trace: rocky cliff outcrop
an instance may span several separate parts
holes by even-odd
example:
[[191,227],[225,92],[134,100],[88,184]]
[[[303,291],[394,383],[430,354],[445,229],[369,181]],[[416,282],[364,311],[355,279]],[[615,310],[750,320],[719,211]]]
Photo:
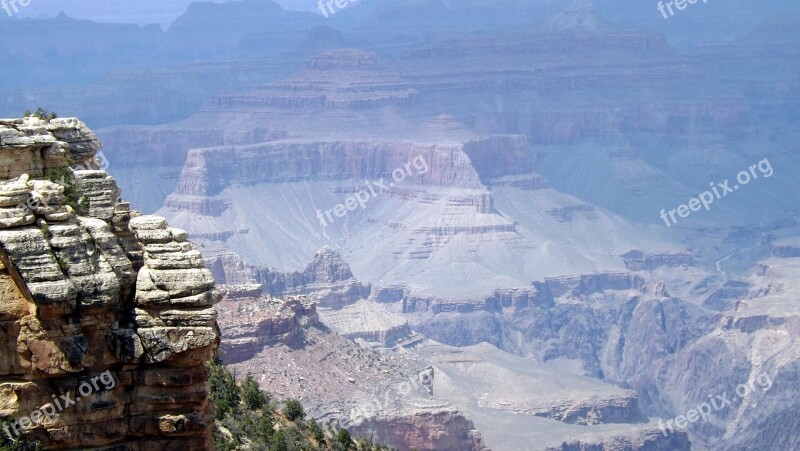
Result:
[[782,258],[793,258],[800,257],[800,239],[782,239],[774,242],[771,247],[772,255]]
[[217,307],[220,313],[220,323],[224,326],[223,333],[224,341],[222,345],[225,361],[232,364],[242,362],[252,358],[266,347],[280,343],[293,347],[303,346],[303,328],[313,324],[319,325],[315,301],[302,297],[294,297],[286,299],[273,298],[248,290],[239,290],[228,288],[226,298]]
[[48,449],[97,449],[146,450],[209,449],[213,418],[208,400],[206,363],[220,342],[213,304],[219,300],[210,271],[204,268],[199,252],[187,241],[188,233],[168,226],[163,218],[140,215],[119,199],[120,191],[113,178],[99,168],[94,156],[101,145],[92,132],[76,119],[26,119],[0,120],[0,310],[2,357],[0,361],[0,415],[13,422],[6,435],[32,434]]
[[259,269],[256,280],[262,284],[264,292],[273,295],[307,295],[317,299],[321,306],[339,308],[370,296],[371,286],[361,284],[353,275],[348,265],[337,252],[330,248],[326,247],[316,253],[303,272],[282,273],[271,270],[267,268]]

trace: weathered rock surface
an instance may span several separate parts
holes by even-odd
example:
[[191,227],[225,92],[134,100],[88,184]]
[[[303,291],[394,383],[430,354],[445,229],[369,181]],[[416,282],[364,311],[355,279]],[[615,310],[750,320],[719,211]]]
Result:
[[259,299],[248,298],[247,290],[233,290],[241,295],[221,301],[219,319],[223,337],[224,358],[231,361],[230,368],[240,375],[250,374],[266,389],[275,396],[296,398],[302,401],[309,414],[320,421],[338,423],[360,436],[371,437],[376,441],[398,449],[440,450],[445,449],[478,451],[485,449],[473,423],[448,402],[430,398],[418,375],[429,365],[417,356],[407,352],[380,352],[362,347],[350,340],[328,330],[320,323],[313,303],[301,298],[271,299],[263,297]]
[[[75,119],[43,120],[29,118],[0,121],[0,310],[2,357],[0,361],[0,415],[18,422],[19,428],[39,438],[47,449],[97,449],[144,450],[210,449],[210,433],[213,421],[208,398],[206,364],[219,344],[219,336],[213,304],[219,300],[211,274],[184,231],[168,227],[164,219],[140,215],[118,200],[120,192],[113,178],[99,168],[94,156],[101,144],[83,124]],[[24,418],[37,409],[54,411],[42,421],[32,423]],[[54,407],[52,403],[62,394],[76,400],[76,405]],[[81,169],[73,171],[68,164],[79,164]]]
[[228,292],[226,299],[217,306],[223,337],[222,348],[226,363],[239,363],[252,358],[266,347],[281,344],[292,347],[301,347],[304,341],[303,328],[309,325],[319,325],[319,319],[316,310],[316,303],[312,300],[302,297],[290,298],[285,300],[261,295],[259,286],[256,293],[246,291],[233,293],[231,288],[225,288]]

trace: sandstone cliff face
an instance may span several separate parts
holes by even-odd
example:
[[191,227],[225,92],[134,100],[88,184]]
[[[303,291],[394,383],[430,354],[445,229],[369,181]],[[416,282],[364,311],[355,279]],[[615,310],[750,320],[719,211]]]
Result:
[[101,145],[94,135],[77,119],[58,119],[47,122],[35,118],[0,120],[0,311],[2,355],[0,362],[0,416],[16,421],[7,436],[25,432],[35,435],[47,449],[99,449],[140,450],[209,449],[213,417],[207,397],[207,372],[204,365],[218,345],[219,336],[213,304],[219,300],[213,279],[185,232],[168,226],[162,218],[140,215],[119,199],[120,191],[113,178],[99,168],[94,156]]

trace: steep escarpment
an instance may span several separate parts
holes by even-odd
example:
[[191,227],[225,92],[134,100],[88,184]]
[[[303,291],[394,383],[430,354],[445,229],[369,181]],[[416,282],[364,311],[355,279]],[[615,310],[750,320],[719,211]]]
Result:
[[141,215],[119,199],[120,191],[112,177],[98,167],[95,156],[101,142],[77,119],[44,120],[27,118],[0,121],[0,310],[2,357],[0,361],[0,415],[9,421],[8,439],[25,434],[33,436],[48,449],[127,449],[132,450],[209,449],[213,418],[207,395],[208,372],[205,366],[220,342],[213,304],[220,300],[211,274],[184,231],[169,227],[163,218]]
[[[388,179],[393,170],[412,163],[415,158],[433,168],[429,173],[422,163],[405,183],[412,185],[434,185],[447,186],[454,184],[471,190],[483,187],[462,146],[404,142],[336,140],[332,141],[283,140],[253,145],[221,147],[191,150],[175,193],[167,199],[166,205],[170,207],[178,195],[208,196],[217,194],[226,187],[235,184],[277,183],[310,180],[326,181],[347,179],[368,180]],[[520,140],[504,139],[505,146],[519,146]]]

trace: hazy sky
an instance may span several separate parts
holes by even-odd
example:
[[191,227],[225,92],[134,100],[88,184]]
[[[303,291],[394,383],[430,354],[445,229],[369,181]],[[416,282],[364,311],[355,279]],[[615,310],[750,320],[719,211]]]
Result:
[[[166,28],[176,18],[184,12],[187,6],[198,0],[31,0],[30,6],[20,8],[19,17],[39,17],[43,16],[52,17],[62,11],[71,17],[108,22],[136,23],[140,24],[159,23]],[[311,10],[316,8],[317,1],[313,0],[275,0],[286,9],[303,10]],[[213,0],[214,3],[224,3],[228,0]]]

